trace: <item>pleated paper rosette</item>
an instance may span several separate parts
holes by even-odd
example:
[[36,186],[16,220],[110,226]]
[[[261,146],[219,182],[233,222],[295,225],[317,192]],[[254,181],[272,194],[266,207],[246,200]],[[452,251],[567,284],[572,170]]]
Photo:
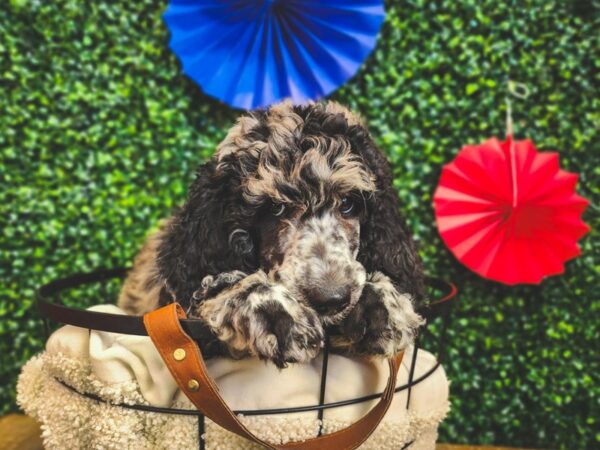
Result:
[[228,0],[171,0],[163,17],[171,33],[170,47],[180,59],[185,73],[201,86],[204,92],[234,107],[249,109],[266,106],[287,98],[296,103],[301,103],[327,95],[352,77],[375,45],[377,36],[385,15],[383,0]]
[[463,147],[454,161],[444,167],[434,198],[434,205],[438,229],[445,243],[457,258],[469,268],[483,277],[511,285],[523,283],[538,284],[544,277],[562,273],[564,269],[564,262],[581,254],[577,242],[590,229],[580,218],[589,202],[575,193],[578,176],[560,169],[557,152],[538,152],[531,140],[513,141],[510,136],[503,142],[493,138],[480,145]]

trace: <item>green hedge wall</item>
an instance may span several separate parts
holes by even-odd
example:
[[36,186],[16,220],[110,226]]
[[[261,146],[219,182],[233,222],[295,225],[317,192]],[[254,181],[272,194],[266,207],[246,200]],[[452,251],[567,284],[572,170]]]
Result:
[[[444,441],[552,448],[599,448],[600,433],[598,333],[600,256],[598,243],[600,182],[600,40],[597,1],[527,0],[506,5],[493,0],[441,1],[387,2],[388,15],[376,50],[353,81],[332,96],[363,113],[375,137],[394,163],[398,192],[430,272],[457,282],[461,289],[460,307],[454,311],[446,367],[452,382],[452,410],[440,433]],[[14,386],[20,365],[43,347],[42,336],[33,303],[34,290],[41,283],[72,272],[127,264],[151,227],[183,199],[196,165],[210,155],[238,113],[207,97],[181,73],[178,62],[167,49],[168,33],[160,18],[166,1],[4,0],[0,6],[0,180],[0,224],[2,231],[0,274],[0,413],[15,409]],[[517,135],[532,137],[541,149],[559,149],[563,167],[580,173],[580,193],[592,201],[584,219],[595,229],[582,240],[583,256],[567,265],[565,276],[548,279],[539,286],[508,288],[475,276],[454,260],[441,241],[433,225],[432,196],[442,165],[451,159],[463,143],[475,143],[504,132],[506,74],[530,87],[531,97],[514,103]]]

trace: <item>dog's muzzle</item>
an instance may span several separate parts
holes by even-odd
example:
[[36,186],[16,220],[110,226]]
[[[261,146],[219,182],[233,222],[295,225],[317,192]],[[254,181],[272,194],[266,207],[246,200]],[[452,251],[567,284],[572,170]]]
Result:
[[331,213],[323,216],[310,218],[296,230],[292,240],[293,244],[286,252],[284,262],[278,270],[279,279],[299,300],[310,305],[322,315],[324,322],[331,324],[341,320],[359,299],[366,279],[365,269],[356,259],[357,245],[352,245],[353,240],[358,241],[359,226],[350,230],[341,226]]

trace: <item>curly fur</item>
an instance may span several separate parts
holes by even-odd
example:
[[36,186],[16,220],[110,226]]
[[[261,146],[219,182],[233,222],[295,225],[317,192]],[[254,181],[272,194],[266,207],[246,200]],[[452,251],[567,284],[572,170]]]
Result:
[[[337,349],[349,353],[392,354],[407,345],[421,320],[412,307],[423,298],[424,290],[421,262],[399,209],[398,198],[393,188],[391,167],[359,119],[347,109],[335,103],[294,106],[284,103],[244,116],[233,126],[211,160],[200,167],[185,204],[168,219],[141,251],[120,295],[120,306],[133,314],[142,314],[175,299],[206,322],[206,338],[201,344],[207,356],[226,353],[236,357],[256,355],[282,366],[287,362],[307,360],[316,355],[326,327],[330,327]],[[350,213],[346,213],[347,204],[352,205]]]

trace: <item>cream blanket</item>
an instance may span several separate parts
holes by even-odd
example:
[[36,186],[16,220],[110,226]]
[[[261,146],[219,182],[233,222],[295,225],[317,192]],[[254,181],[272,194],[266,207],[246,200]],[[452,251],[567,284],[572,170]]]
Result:
[[[59,379],[80,391],[95,394],[110,402],[151,405],[165,407],[194,408],[179,390],[149,338],[86,330],[66,325],[55,332],[47,342],[46,351],[34,357],[23,367],[18,384],[18,401],[25,412],[41,422],[45,446],[49,449],[198,449],[197,419],[193,417],[131,410],[89,399],[70,390],[55,380]],[[254,359],[235,361],[224,358],[209,360],[206,365],[227,403],[235,410],[278,408],[317,404],[322,360],[320,356],[310,364],[295,364],[280,371],[273,365]],[[406,409],[406,389],[397,394],[383,422],[360,449],[399,449],[412,440],[411,450],[435,449],[437,427],[448,411],[448,382],[443,368],[439,367],[433,374],[412,389],[410,408]],[[388,375],[387,364],[382,360],[365,361],[330,354],[325,402],[333,402],[383,391]],[[279,415],[249,416],[240,418],[255,434],[273,443],[283,443],[316,436],[319,425],[316,412]],[[366,413],[376,402],[370,402],[325,410],[323,426],[326,433],[340,429],[354,422]],[[207,449],[253,449],[257,446],[222,429],[207,419],[204,437]],[[418,350],[415,379],[431,368],[437,362],[429,352]],[[398,376],[398,385],[406,384],[412,353],[410,348],[406,353]],[[112,305],[101,305],[90,310],[122,314],[121,310]]]

